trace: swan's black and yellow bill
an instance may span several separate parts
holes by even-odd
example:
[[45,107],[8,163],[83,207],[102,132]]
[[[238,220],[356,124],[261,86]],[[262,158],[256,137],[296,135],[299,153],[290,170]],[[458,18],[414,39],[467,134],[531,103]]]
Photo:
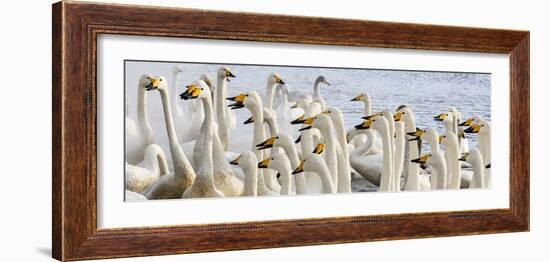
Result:
[[445,135],[442,135],[438,136],[438,143],[441,144],[442,144],[444,140],[446,137]]
[[227,105],[232,109],[236,109],[243,108],[244,106],[244,101],[248,94],[244,93],[238,95],[237,96],[225,98],[230,101],[234,101],[235,103]]
[[258,149],[259,150],[265,149],[272,148],[277,137],[273,136],[275,137],[271,137],[261,143],[257,144],[256,146]]
[[443,121],[446,115],[446,113],[442,113],[436,116],[434,116],[434,120],[437,121]]
[[161,79],[151,78],[153,77],[149,77],[147,78],[151,81],[150,82],[147,86],[145,86],[146,91],[149,91],[157,89],[160,81],[161,81]]
[[407,135],[411,136],[413,138],[409,139],[407,140],[410,141],[420,140],[422,136],[425,132],[425,131],[417,127],[415,132],[407,132]]
[[270,159],[271,158],[266,158],[268,159],[265,159],[258,163],[258,168],[268,168],[269,163]]
[[245,121],[242,123],[246,125],[247,124],[253,123],[254,121],[253,116],[250,117]]
[[279,84],[285,84],[285,83],[280,76],[281,75],[275,74],[275,82]]
[[401,121],[403,113],[401,112],[397,112],[397,113],[393,115],[394,121]]
[[180,98],[185,100],[192,99],[196,99],[200,94],[202,90],[202,89],[194,85],[188,85],[190,86],[186,86],[186,91],[181,94],[180,93]]
[[474,118],[470,118],[468,119],[463,122],[458,125],[460,126],[471,126],[473,124],[474,120]]
[[312,125],[314,121],[314,118],[312,117],[305,119],[303,122],[304,125],[308,125],[304,127],[299,129],[299,131],[302,131],[307,130],[312,128]]
[[429,155],[424,155],[419,158],[411,160],[411,162],[415,163],[424,164],[429,160]]
[[297,144],[301,142],[301,135],[299,135],[299,137],[295,140],[295,144]]
[[363,95],[359,95],[350,100],[351,101],[362,101],[363,99]]
[[481,126],[478,124],[474,124],[472,125],[468,128],[463,131],[466,133],[479,133]]
[[238,157],[231,161],[230,160],[230,164],[234,165],[238,165],[239,164],[239,160],[241,156],[239,155]]
[[300,164],[298,166],[292,173],[292,174],[296,174],[300,173],[304,171],[304,164],[305,160],[301,160]]
[[230,80],[230,78],[234,78],[236,77],[231,71],[227,70],[225,70],[226,81],[228,82],[232,82]]
[[457,160],[461,161],[467,161],[469,154],[468,152],[464,153],[463,153],[461,157]]
[[325,144],[323,143],[318,143],[315,147],[312,153],[317,154],[321,154],[324,150]]
[[303,114],[296,119],[290,122],[292,125],[299,124],[303,124],[305,121],[304,115]]
[[360,124],[355,126],[355,129],[359,129],[357,130],[364,129],[369,129],[373,122],[374,121],[373,118],[370,118],[364,121]]

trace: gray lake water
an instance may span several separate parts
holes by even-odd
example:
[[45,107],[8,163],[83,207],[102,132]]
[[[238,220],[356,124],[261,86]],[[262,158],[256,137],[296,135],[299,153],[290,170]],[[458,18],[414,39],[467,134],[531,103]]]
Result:
[[[433,116],[448,110],[449,106],[455,106],[464,119],[476,114],[490,121],[490,93],[491,75],[482,73],[441,72],[361,69],[270,66],[226,64],[236,76],[228,85],[227,96],[233,96],[252,89],[264,96],[267,76],[273,72],[278,72],[291,89],[290,101],[307,94],[312,94],[314,81],[319,75],[323,75],[331,83],[331,87],[323,86],[321,92],[328,106],[338,107],[344,115],[345,124],[348,129],[361,122],[363,102],[349,102],[352,98],[364,91],[368,92],[372,99],[372,112],[387,110],[393,111],[400,105],[407,105],[415,112],[417,126],[421,128],[433,127],[441,133],[444,131],[443,123],[433,121]],[[208,64],[173,62],[126,61],[125,68],[126,97],[130,116],[136,120],[136,110],[137,84],[139,77],[143,74],[164,75],[170,82],[172,78],[172,68],[179,63],[184,70],[178,84],[178,94],[184,91],[184,87],[202,74],[208,74],[214,81],[220,64]],[[161,102],[157,94],[149,98],[149,113],[158,143],[168,151],[167,141]],[[243,126],[242,122],[250,116],[247,110],[236,110],[238,130],[238,135],[252,135],[251,125]],[[471,148],[477,145],[476,135],[467,134]],[[179,104],[184,105],[185,101],[181,100]]]

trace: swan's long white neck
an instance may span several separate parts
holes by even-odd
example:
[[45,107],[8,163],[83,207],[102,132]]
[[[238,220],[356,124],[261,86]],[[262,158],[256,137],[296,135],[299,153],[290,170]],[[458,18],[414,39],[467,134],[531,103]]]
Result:
[[472,166],[473,170],[473,175],[472,180],[469,187],[472,188],[486,188],[484,174],[485,176],[485,169],[482,157],[478,152],[477,156],[470,155],[470,161],[469,161]]
[[[418,164],[408,161],[407,167],[407,175],[405,189],[407,190],[416,191],[420,190],[419,176],[419,168]],[[408,151],[408,159],[410,160],[414,159],[419,158],[419,154],[420,154],[418,146],[418,141],[408,141],[406,148]],[[416,131],[416,125],[414,117],[412,111],[408,111],[409,116],[405,119],[405,128],[407,133]]]
[[144,87],[140,86],[138,88],[138,100],[137,107],[138,123],[140,131],[141,136],[145,137],[146,141],[146,145],[154,143],[154,139],[153,130],[149,122],[147,111],[147,100],[148,96],[147,92]]
[[328,121],[327,124],[321,127],[320,128],[321,133],[325,139],[326,149],[326,156],[325,154],[327,164],[332,175],[332,181],[337,185],[338,177],[338,171],[337,152],[336,143],[332,121]]
[[187,183],[186,187],[191,186],[195,177],[195,173],[191,165],[183,152],[178,140],[175,130],[170,103],[169,94],[165,89],[159,89],[162,101],[164,111],[165,119],[166,126],[168,134],[170,149],[173,161],[174,167],[174,173],[176,176],[180,176],[184,177]]
[[179,70],[175,70],[173,71],[172,84],[172,88],[174,96],[172,103],[173,110],[175,110],[175,106],[176,106],[178,102],[177,98],[177,94],[178,90],[177,91],[179,77],[181,72]]
[[226,92],[227,84],[226,77],[218,75],[217,80],[217,87],[215,91],[216,116],[216,119],[220,128],[226,128],[225,124],[226,114],[226,102],[225,104]]
[[444,141],[445,151],[445,157],[447,166],[448,188],[451,189],[460,189],[461,177],[461,171],[459,159],[459,150],[458,141],[455,135],[451,132],[446,132],[446,137]]
[[431,151],[430,164],[432,169],[431,182],[431,190],[442,189],[447,189],[447,168],[446,163],[442,154],[442,153],[437,151],[435,152]]
[[482,155],[484,164],[485,165],[491,164],[491,136],[489,131],[489,134],[479,134],[478,139],[479,149]]
[[406,142],[405,138],[404,127],[404,123],[400,122],[395,122],[395,136],[394,159],[394,166],[393,170],[394,174],[394,191],[400,191],[401,178],[401,174],[403,170],[405,147]]
[[280,179],[281,185],[280,194],[283,195],[290,195],[291,191],[291,177],[292,179],[291,173],[291,169],[289,159],[288,161],[288,157],[284,162],[283,160],[283,166],[282,166],[276,169],[280,174],[281,175]]
[[266,92],[266,103],[265,107],[271,110],[273,110],[273,100],[275,85],[276,84],[269,80],[267,81]]
[[[283,143],[282,142],[280,146],[285,152],[289,159],[291,169],[294,170],[299,164],[299,157],[296,148],[292,143],[291,141],[287,141]],[[306,187],[307,189],[307,185],[304,174],[295,174],[294,177],[295,182],[296,186],[296,193],[299,194],[306,194],[307,192]]]
[[314,96],[312,97],[317,98],[321,98],[320,88],[319,86],[321,82],[319,78],[318,78],[314,84]]
[[314,167],[310,170],[316,173],[320,176],[322,183],[322,192],[325,193],[334,193],[336,192],[336,188],[327,165],[322,161],[318,161],[318,163],[314,163]]
[[258,171],[257,162],[258,161],[254,161],[251,163],[240,167],[243,169],[244,175],[244,195],[247,196],[257,196]]
[[[393,153],[391,139],[389,133],[389,127],[387,121],[384,121],[382,126],[376,129],[380,134],[382,138],[383,152],[383,168],[380,182],[380,186],[379,190],[385,192],[391,191],[391,185],[393,165]],[[383,118],[378,118],[381,119]]]

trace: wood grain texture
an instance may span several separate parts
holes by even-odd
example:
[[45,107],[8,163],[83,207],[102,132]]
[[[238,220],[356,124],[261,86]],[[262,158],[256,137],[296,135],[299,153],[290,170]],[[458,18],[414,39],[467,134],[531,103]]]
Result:
[[[52,102],[53,204],[52,235],[53,257],[60,260],[73,260],[182,253],[368,241],[523,231],[529,230],[529,32],[519,31],[335,19],[211,11],[187,9],[72,2],[60,2],[53,5],[52,86]],[[276,42],[433,50],[502,53],[510,55],[510,158],[510,208],[489,210],[310,219],[240,223],[156,227],[152,228],[97,229],[96,222],[96,54],[97,37],[101,34],[115,34]]]

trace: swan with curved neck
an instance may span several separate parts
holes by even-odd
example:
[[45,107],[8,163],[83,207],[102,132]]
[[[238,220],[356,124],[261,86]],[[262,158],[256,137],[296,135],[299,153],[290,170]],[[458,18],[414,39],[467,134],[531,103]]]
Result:
[[193,160],[195,164],[196,172],[196,177],[194,182],[183,194],[183,198],[216,197],[223,197],[224,195],[221,191],[216,188],[214,181],[214,161],[213,156],[214,124],[212,103],[210,90],[207,84],[201,80],[192,82],[188,87],[186,91],[179,96],[184,100],[197,99],[201,99],[204,107],[205,116],[200,133],[196,141],[194,151]]
[[337,108],[333,107],[329,107],[323,113],[329,116],[332,121],[335,132],[335,135],[344,156],[345,161],[345,165],[349,166],[349,152],[344,123],[344,118],[342,112]]
[[144,87],[148,91],[153,91],[155,90],[159,92],[162,102],[165,120],[169,141],[170,152],[172,156],[174,171],[173,173],[162,176],[159,180],[144,191],[144,195],[149,199],[169,199],[180,198],[185,190],[192,185],[196,175],[191,165],[183,152],[178,140],[175,129],[172,113],[172,108],[170,104],[170,97],[165,77],[160,77],[149,77],[149,84]]
[[[276,171],[280,174],[280,178],[281,186],[280,195],[291,195],[291,166],[289,158],[283,153],[276,153],[272,154],[267,158],[258,163],[258,168],[267,168],[272,169]],[[300,191],[305,191],[305,189],[301,188]]]
[[[421,142],[419,141],[409,141],[406,145],[406,154],[405,161],[404,172],[407,176],[406,179],[405,190],[417,191],[421,189],[420,184],[419,169],[419,165],[410,161],[410,160],[420,158]],[[404,105],[397,108],[397,112],[394,116],[394,121],[403,121],[405,124],[405,132],[408,133],[416,132],[416,123],[415,116],[412,110]]]
[[[276,135],[279,131],[276,114],[275,112],[264,107],[263,109],[264,113],[264,120],[267,125],[269,130],[270,136]],[[263,173],[264,173],[264,180],[266,183],[267,187],[273,191],[278,192],[281,190],[281,186],[277,180],[276,174],[275,170],[271,169],[265,169]],[[265,156],[281,152],[280,151],[280,147],[275,147],[265,152]]]
[[484,185],[489,189],[492,185],[492,181],[489,166],[490,168],[491,162],[491,121],[482,120],[479,124],[473,124],[463,132],[470,133],[478,133],[478,147],[481,154],[483,158],[483,164],[486,168],[484,177],[485,181]]
[[349,168],[349,164],[346,164],[342,151],[335,137],[333,124],[329,116],[325,114],[320,114],[301,121],[306,126],[299,130],[306,130],[311,128],[315,128],[319,130],[325,139],[326,144],[325,155],[325,159],[332,176],[332,180],[338,188],[338,192],[351,192],[351,188],[350,184],[351,180],[351,172]]
[[278,73],[272,73],[268,76],[267,80],[266,93],[266,102],[265,107],[271,110],[273,110],[273,102],[274,90],[277,84],[285,84],[281,77]]
[[483,164],[483,159],[482,155],[478,149],[474,148],[468,152],[463,154],[459,161],[466,161],[472,165],[473,171],[473,176],[468,188],[486,188],[485,181],[485,168]]
[[411,162],[422,164],[428,164],[432,168],[431,181],[431,190],[446,189],[447,187],[446,163],[443,154],[440,152],[431,152],[428,154],[424,155],[419,158],[411,160]]
[[461,166],[459,160],[460,156],[459,149],[458,140],[453,132],[447,130],[444,135],[440,136],[440,142],[445,148],[445,158],[447,166],[447,170],[448,184],[447,188],[452,189],[460,189],[461,179],[462,175]]
[[126,141],[126,162],[132,165],[136,165],[143,160],[145,150],[148,145],[155,143],[154,138],[153,130],[149,122],[147,111],[147,101],[148,95],[145,87],[150,84],[151,75],[143,74],[138,81],[137,119],[137,133],[129,132],[127,128],[125,137]]
[[[202,123],[204,119],[204,112],[199,100],[193,100],[192,102],[185,105],[181,105],[177,95],[174,96],[170,102],[174,119],[174,124],[179,143],[186,143],[195,140],[199,134]],[[173,94],[177,94],[178,92],[178,88],[182,82],[180,78],[184,71],[181,65],[175,65],[172,69],[172,82],[171,82]]]
[[405,124],[402,122],[395,122],[395,134],[394,157],[394,171],[393,169],[394,175],[394,191],[401,191],[401,179],[403,168],[405,156],[406,139],[405,138]]
[[389,125],[386,117],[382,116],[374,116],[366,120],[361,124],[354,126],[358,129],[368,129],[372,128],[380,134],[382,138],[383,150],[383,165],[382,174],[381,174],[379,191],[388,192],[392,190],[391,179],[393,175],[393,166],[392,141],[389,130]]
[[244,176],[244,191],[243,196],[257,196],[258,171],[257,162],[258,162],[255,154],[251,151],[246,151],[230,162],[230,163],[234,165],[238,165],[243,170]]
[[350,100],[353,101],[359,101],[363,102],[364,106],[364,110],[363,112],[364,116],[369,116],[372,114],[371,109],[371,98],[369,94],[366,91],[357,96]]
[[324,76],[318,76],[316,80],[315,81],[314,86],[313,99],[317,101],[321,106],[321,110],[326,110],[326,103],[321,94],[320,89],[320,84],[324,84],[330,87],[331,85]]
[[140,192],[158,180],[163,175],[169,173],[165,155],[161,147],[155,144],[151,144],[146,148],[145,153],[144,160],[136,166],[126,163],[125,168],[125,189],[135,192]]
[[[300,161],[299,158],[298,153],[291,138],[287,134],[279,133],[269,138],[263,142],[257,145],[260,150],[263,149],[275,147],[279,147],[283,149],[289,159],[291,167],[293,170],[298,166]],[[307,184],[303,173],[294,175],[294,177],[296,188],[296,194],[308,194]]]
[[324,159],[320,155],[308,152],[303,160],[299,164],[297,168],[291,173],[295,175],[305,171],[315,173],[319,176],[322,182],[322,193],[336,193],[336,188],[332,180],[332,177]]
[[217,72],[217,85],[215,97],[216,111],[216,117],[218,125],[218,133],[222,144],[223,150],[227,150],[229,143],[231,128],[235,126],[236,119],[234,113],[230,111],[226,104],[227,82],[230,82],[230,78],[234,78],[235,76],[227,66],[221,66]]
[[[250,93],[242,93],[234,97],[226,98],[235,103],[228,105],[231,109],[235,109],[246,108],[252,115],[254,127],[253,132],[253,137],[251,146],[251,150],[255,153],[257,159],[263,159],[264,157],[263,151],[258,150],[255,146],[265,140],[264,119],[263,108],[261,99],[257,92],[253,91],[248,92]],[[262,170],[258,170],[258,181],[257,185],[258,189],[258,195],[276,195],[277,193],[268,188],[265,182],[264,174]]]

